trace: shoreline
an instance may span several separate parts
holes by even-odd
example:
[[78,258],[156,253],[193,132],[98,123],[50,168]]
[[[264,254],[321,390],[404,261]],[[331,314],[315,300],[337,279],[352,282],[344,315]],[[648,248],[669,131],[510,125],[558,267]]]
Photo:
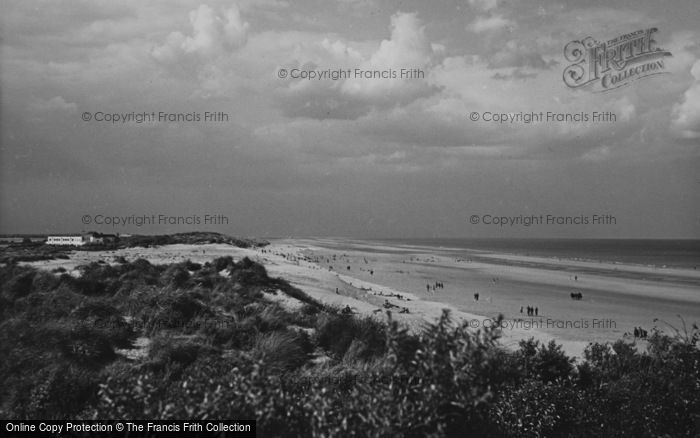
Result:
[[[507,344],[531,337],[546,342],[552,339],[561,344],[569,354],[580,357],[583,350],[590,342],[612,342],[622,339],[634,342],[632,334],[635,327],[652,328],[655,324],[662,330],[670,328],[663,322],[654,323],[655,317],[679,327],[681,321],[674,316],[681,314],[689,325],[700,320],[700,295],[696,291],[700,281],[700,273],[690,269],[666,268],[649,268],[605,262],[586,262],[506,254],[489,254],[495,262],[455,260],[455,251],[432,247],[392,247],[383,242],[377,244],[352,239],[347,246],[339,239],[276,240],[271,243],[301,247],[309,256],[345,254],[351,266],[350,276],[403,292],[413,293],[426,304],[438,302],[470,318],[494,319],[501,313],[507,322],[551,320],[554,325],[543,329],[503,329],[503,343]],[[418,282],[432,278],[450,278],[445,289],[429,296]],[[538,318],[519,313],[520,305],[527,306],[528,300],[546,302]],[[372,276],[357,263],[363,257],[378,266]],[[575,291],[583,291],[583,301],[573,301],[568,294]],[[603,268],[603,273],[597,270],[578,274],[576,268]],[[508,263],[514,260],[525,261],[531,266],[519,266]],[[471,298],[474,291],[480,292],[482,299],[476,302]],[[637,339],[637,344],[643,346],[645,341]],[[407,280],[404,276],[412,277],[414,281]],[[551,270],[552,261],[557,266]]]

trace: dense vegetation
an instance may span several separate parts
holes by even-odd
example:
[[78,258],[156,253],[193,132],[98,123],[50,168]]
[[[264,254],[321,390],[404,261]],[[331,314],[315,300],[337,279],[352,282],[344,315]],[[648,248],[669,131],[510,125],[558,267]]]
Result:
[[[610,345],[591,344],[582,363],[575,364],[556,344],[542,345],[532,340],[522,342],[517,352],[506,352],[497,345],[498,332],[490,330],[476,332],[452,321],[447,313],[418,334],[410,333],[395,322],[384,323],[347,314],[320,304],[282,280],[269,278],[264,267],[245,258],[237,263],[227,256],[202,265],[190,262],[156,266],[143,259],[113,264],[95,263],[81,267],[79,277],[9,264],[0,269],[0,418],[182,419],[186,418],[257,419],[260,436],[556,436],[697,436],[700,432],[700,357],[697,327],[669,336],[656,332],[651,335],[646,353],[623,341]],[[270,299],[276,292],[292,296],[305,303],[293,313]],[[150,343],[141,350],[132,348],[145,339]]]
[[231,245],[244,248],[267,245],[268,242],[260,239],[240,238],[226,235],[214,232],[188,232],[186,233],[180,233],[164,235],[134,235],[126,237],[120,237],[117,247],[144,247],[173,244],[213,244],[218,243]]
[[12,243],[5,246],[0,254],[0,263],[7,263],[11,264],[22,261],[28,262],[57,259],[69,259],[70,248],[46,245],[41,242],[24,242],[20,243]]
[[104,243],[88,244],[81,246],[64,246],[48,245],[41,241],[37,241],[37,236],[33,236],[33,241],[26,237],[23,242],[11,243],[5,246],[0,254],[0,263],[8,263],[27,262],[57,259],[68,259],[70,251],[97,251],[112,250],[135,247],[148,247],[177,244],[226,244],[243,248],[266,246],[270,243],[261,239],[239,238],[213,232],[187,232],[164,235],[136,235],[120,236],[115,240]]

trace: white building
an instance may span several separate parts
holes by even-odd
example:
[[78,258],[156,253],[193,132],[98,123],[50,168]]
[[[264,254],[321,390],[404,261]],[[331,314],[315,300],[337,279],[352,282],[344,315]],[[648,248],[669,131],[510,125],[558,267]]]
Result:
[[71,236],[48,236],[46,244],[51,245],[64,245],[81,246],[86,243],[82,236],[78,235],[73,235]]
[[104,238],[103,236],[99,234],[94,232],[91,232],[84,235],[83,236],[83,240],[85,243],[96,244],[103,244],[104,242]]
[[93,245],[113,244],[119,240],[119,235],[105,234],[94,232],[89,232],[81,235],[50,236],[49,235],[45,244],[52,245],[65,245],[80,246],[88,244]]

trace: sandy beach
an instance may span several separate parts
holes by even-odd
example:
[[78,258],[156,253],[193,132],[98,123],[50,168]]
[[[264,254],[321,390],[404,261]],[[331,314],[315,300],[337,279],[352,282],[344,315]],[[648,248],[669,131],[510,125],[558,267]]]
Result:
[[[455,317],[468,319],[474,328],[493,323],[498,315],[503,315],[503,345],[514,346],[519,340],[531,337],[547,342],[552,339],[562,344],[569,354],[580,357],[585,347],[591,342],[612,342],[623,338],[632,342],[634,327],[641,327],[650,332],[653,326],[669,331],[666,321],[679,329],[682,325],[681,316],[689,326],[700,319],[700,272],[693,269],[665,268],[617,263],[478,252],[464,258],[463,251],[454,249],[328,239],[278,240],[268,249],[273,252],[292,255],[299,268],[298,272],[290,272],[283,264],[269,267],[304,288],[313,287],[315,297],[322,299],[331,292],[331,301],[343,305],[357,306],[358,312],[366,312],[368,303],[378,310],[386,300],[398,307],[392,310],[394,315],[412,325],[437,317],[443,308],[449,308]],[[538,316],[527,316],[526,306],[537,307]],[[571,292],[581,293],[584,299],[572,300]],[[426,286],[441,282],[444,287],[434,290]],[[403,306],[410,310],[410,314],[396,314]]]
[[[386,310],[391,310],[392,317],[418,330],[424,322],[435,320],[446,307],[456,319],[465,320],[475,329],[494,324],[498,315],[503,315],[502,330],[504,347],[515,347],[520,339],[532,337],[544,342],[554,339],[571,355],[580,357],[589,342],[609,342],[624,338],[631,341],[634,327],[669,329],[664,322],[655,322],[655,318],[680,327],[679,314],[689,324],[700,321],[700,272],[690,269],[662,268],[623,264],[480,252],[464,257],[464,250],[332,239],[288,239],[275,241],[265,248],[244,249],[224,244],[178,245],[91,252],[73,251],[69,260],[55,260],[29,263],[43,269],[63,268],[70,272],[78,265],[101,260],[111,264],[118,255],[130,260],[144,258],[155,264],[174,263],[188,259],[202,263],[217,257],[230,255],[237,259],[248,257],[264,264],[271,276],[282,277],[311,296],[325,303],[351,308],[354,313],[386,319]],[[527,316],[527,306],[537,307],[537,315]],[[584,299],[572,300],[571,292],[580,292]],[[444,287],[433,288],[437,281]],[[293,302],[286,300],[286,305],[295,306]]]

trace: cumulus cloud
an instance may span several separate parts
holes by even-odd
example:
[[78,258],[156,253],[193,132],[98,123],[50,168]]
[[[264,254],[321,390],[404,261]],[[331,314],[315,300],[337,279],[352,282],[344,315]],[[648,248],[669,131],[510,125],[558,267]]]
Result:
[[[373,50],[366,45],[359,49],[348,43],[324,38],[320,43],[296,53],[297,59],[292,62],[291,68],[298,66],[305,70],[315,69],[322,70],[329,68],[351,70],[351,77],[338,80],[310,81],[302,80],[290,82],[283,91],[282,106],[287,115],[297,117],[355,119],[378,107],[390,107],[407,104],[418,98],[427,96],[436,91],[428,82],[428,76],[435,59],[444,53],[444,46],[431,44],[425,34],[424,27],[415,13],[396,13],[391,18],[391,34],[389,39],[384,40]],[[392,72],[397,77],[355,77],[355,68],[365,72]],[[415,69],[423,71],[423,77],[408,79],[399,77],[402,69]]]
[[156,60],[166,63],[175,62],[184,56],[191,55],[198,55],[202,57],[215,57],[243,46],[247,40],[249,24],[242,19],[239,8],[235,5],[222,11],[216,11],[207,5],[203,4],[197,9],[190,12],[189,17],[192,33],[188,36],[178,31],[170,33],[164,44],[155,47],[151,53]]
[[[391,17],[391,35],[390,39],[382,41],[379,47],[368,60],[360,64],[361,70],[387,70],[392,69],[398,72],[402,69],[421,69],[425,72],[431,64],[435,55],[433,47],[425,36],[424,27],[415,13],[397,13]],[[350,79],[343,84],[343,91],[349,95],[358,95],[373,98],[387,98],[396,99],[406,98],[410,100],[429,91],[426,81],[419,79],[400,80],[372,79]]]
[[382,41],[377,52],[373,54],[367,66],[386,67],[413,66],[425,65],[429,61],[432,49],[424,33],[424,27],[415,13],[397,13],[391,17],[391,39]]
[[682,102],[678,103],[673,107],[672,116],[672,127],[682,138],[689,139],[700,139],[700,60],[696,60],[691,69],[691,73],[695,80],[684,94]]

